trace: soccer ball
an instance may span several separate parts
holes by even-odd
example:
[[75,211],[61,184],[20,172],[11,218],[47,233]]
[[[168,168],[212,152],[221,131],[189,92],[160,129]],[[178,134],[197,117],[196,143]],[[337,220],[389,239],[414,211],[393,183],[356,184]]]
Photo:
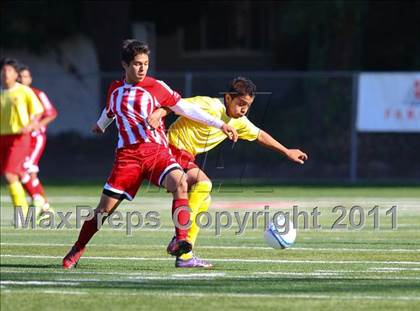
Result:
[[293,225],[293,221],[289,220],[289,229],[286,233],[283,227],[286,220],[283,218],[283,224],[279,220],[279,229],[277,229],[276,225],[271,222],[268,227],[265,231],[264,236],[265,240],[269,246],[273,248],[278,249],[290,248],[294,243],[296,238],[297,232]]

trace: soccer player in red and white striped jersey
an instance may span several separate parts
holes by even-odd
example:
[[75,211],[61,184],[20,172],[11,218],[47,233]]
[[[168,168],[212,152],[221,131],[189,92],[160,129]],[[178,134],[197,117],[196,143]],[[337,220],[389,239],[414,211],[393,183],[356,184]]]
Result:
[[158,186],[162,186],[173,194],[172,213],[175,224],[175,231],[176,241],[168,251],[171,255],[179,256],[190,251],[192,247],[191,243],[187,240],[188,225],[190,216],[188,204],[188,187],[185,174],[170,152],[163,123],[154,130],[147,124],[147,117],[160,107],[167,107],[176,113],[210,126],[217,127],[233,140],[237,141],[237,132],[232,127],[204,112],[192,104],[182,100],[180,95],[163,82],[146,76],[149,64],[149,49],[147,45],[136,40],[127,40],[123,42],[121,58],[125,74],[125,80],[112,82],[107,93],[107,105],[98,122],[92,130],[97,133],[102,133],[115,117],[118,130],[119,138],[114,166],[106,183],[99,203],[93,218],[84,222],[77,241],[63,260],[63,268],[68,269],[75,266],[83,253],[86,245],[99,228],[98,218],[104,219],[115,210],[123,199],[133,200],[143,180],[147,180]]
[[47,136],[46,133],[47,126],[57,117],[57,111],[45,93],[37,88],[31,86],[32,82],[32,75],[29,67],[25,65],[22,65],[19,70],[19,80],[22,84],[30,87],[34,92],[40,101],[44,109],[43,113],[37,124],[37,129],[31,132],[31,145],[28,156],[26,158],[24,163],[25,173],[21,180],[22,184],[26,191],[32,199],[32,205],[36,208],[38,221],[44,211],[51,211],[47,198],[46,198],[43,186],[38,176],[39,168],[38,163],[45,149]]

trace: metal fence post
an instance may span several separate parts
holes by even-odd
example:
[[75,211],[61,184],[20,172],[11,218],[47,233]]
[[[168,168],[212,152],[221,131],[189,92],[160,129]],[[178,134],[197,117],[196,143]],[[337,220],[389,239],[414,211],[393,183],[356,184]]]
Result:
[[185,82],[184,97],[191,97],[192,95],[192,81],[193,77],[191,72],[185,72]]

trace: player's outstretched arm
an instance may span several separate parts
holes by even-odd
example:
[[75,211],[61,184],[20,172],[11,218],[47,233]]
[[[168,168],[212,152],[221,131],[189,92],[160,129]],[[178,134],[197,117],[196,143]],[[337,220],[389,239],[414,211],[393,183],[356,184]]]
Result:
[[297,163],[304,164],[304,163],[308,158],[307,154],[298,149],[289,149],[284,146],[276,140],[270,135],[266,132],[262,130],[261,130],[258,136],[257,140],[260,144],[264,146],[280,153],[286,156],[290,160]]
[[195,105],[191,103],[181,99],[177,103],[176,105],[168,107],[169,108],[178,115],[180,115],[198,122],[210,126],[215,127],[219,129],[231,140],[236,142],[238,138],[238,134],[235,128],[225,123],[221,120],[216,118],[208,113],[204,111]]

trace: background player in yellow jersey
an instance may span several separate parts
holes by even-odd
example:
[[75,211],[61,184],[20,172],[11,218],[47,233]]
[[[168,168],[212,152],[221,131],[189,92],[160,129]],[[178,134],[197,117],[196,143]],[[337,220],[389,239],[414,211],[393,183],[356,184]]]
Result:
[[[190,217],[192,224],[188,232],[188,239],[194,247],[200,229],[194,221],[197,214],[207,210],[211,201],[210,193],[212,188],[212,183],[205,173],[195,164],[195,155],[211,150],[227,138],[222,132],[184,117],[180,117],[169,127],[168,136],[171,150],[177,161],[186,172],[189,188],[189,200],[191,211]],[[240,139],[251,141],[256,141],[262,145],[275,151],[285,156],[291,161],[301,164],[308,159],[307,155],[298,149],[288,149],[267,133],[254,125],[246,116],[249,109],[255,98],[256,87],[252,81],[246,78],[238,77],[231,82],[229,91],[225,94],[223,99],[200,96],[184,99],[199,106],[201,109],[235,128]],[[177,257],[175,267],[199,267],[210,268],[211,264],[195,256],[192,252]],[[160,123],[162,118],[169,113],[166,109],[158,108],[147,120],[150,126],[157,127]]]
[[28,204],[26,200],[25,192],[19,180],[23,175],[25,171],[23,164],[30,148],[30,133],[40,127],[38,121],[44,110],[40,102],[33,91],[28,87],[17,82],[18,76],[18,64],[16,60],[12,59],[3,59],[1,62],[1,88],[0,105],[1,109],[0,144],[0,173],[5,177],[14,208],[21,207],[24,215],[26,215],[28,210]]

